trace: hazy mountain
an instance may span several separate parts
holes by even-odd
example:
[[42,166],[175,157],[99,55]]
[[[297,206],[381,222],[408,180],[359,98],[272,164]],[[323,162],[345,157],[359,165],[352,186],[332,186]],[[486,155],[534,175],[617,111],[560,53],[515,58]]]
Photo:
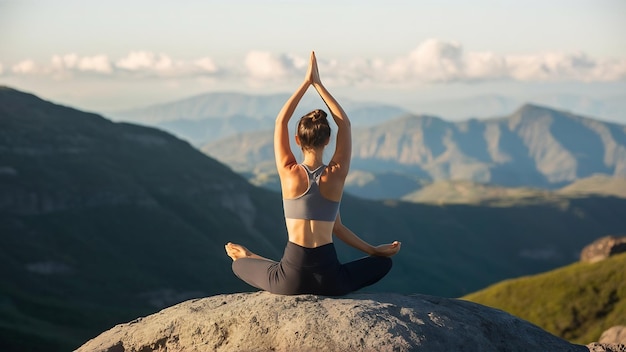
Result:
[[[354,128],[353,133],[353,154],[352,169],[368,173],[368,178],[359,178],[360,185],[351,190],[361,189],[364,195],[377,194],[384,198],[392,198],[398,191],[387,194],[368,189],[368,182],[374,189],[387,182],[377,180],[378,174],[402,174],[408,179],[421,179],[429,181],[450,180],[465,180],[511,187],[529,187],[555,189],[582,178],[597,174],[626,177],[626,126],[602,121],[544,107],[526,104],[508,116],[481,120],[475,119],[459,122],[450,122],[434,116],[420,115],[407,115],[372,127]],[[232,166],[235,170],[254,174],[271,172],[272,132],[260,132],[255,134],[255,144],[239,143],[249,137],[241,136],[221,140],[204,146],[203,150],[210,155]],[[408,189],[407,194],[417,189]]]
[[483,118],[506,115],[521,105],[526,102],[538,105],[549,106],[555,109],[567,111],[577,114],[588,116],[596,116],[608,121],[625,121],[626,111],[626,96],[616,96],[612,98],[595,99],[591,97],[568,94],[554,94],[533,96],[525,100],[506,96],[491,94],[493,95],[479,95],[465,98],[432,100],[412,103],[415,112],[425,113],[445,117],[452,120],[465,120],[471,118]]
[[524,103],[518,99],[499,95],[481,95],[472,97],[453,99],[445,99],[426,101],[416,104],[416,111],[422,114],[426,114],[446,117],[447,119],[456,120],[466,120],[470,118],[487,118],[497,116],[502,116],[510,113]]
[[619,254],[593,264],[579,262],[549,272],[502,282],[466,296],[462,298],[478,303],[501,309],[530,322],[556,335],[573,342],[587,344],[593,341],[598,341],[602,332],[613,326],[624,324],[624,314],[626,307],[626,254]]
[[557,187],[574,180],[598,173],[616,176],[626,176],[626,126],[604,122],[534,105],[525,105],[507,117],[482,120],[475,119],[454,123],[430,116],[409,116],[374,127],[359,130],[355,135],[353,153],[354,164],[359,168],[368,170],[387,169],[394,164],[403,167],[413,167],[433,180],[450,179],[465,180],[511,186]]
[[[244,178],[182,141],[160,130],[124,123],[114,123],[102,117],[49,103],[32,95],[0,87],[0,273],[0,351],[68,351],[117,323],[127,321],[189,298],[253,289],[234,277],[222,246],[228,241],[240,242],[264,256],[279,258],[287,238],[279,193],[251,186]],[[559,197],[508,206],[437,206],[396,201],[371,201],[344,195],[341,212],[345,223],[366,240],[376,244],[399,239],[404,250],[395,258],[393,271],[370,291],[421,293],[456,297],[504,279],[548,270],[575,261],[582,247],[597,238],[626,228],[626,200],[612,197]],[[341,261],[357,258],[362,255],[337,242]]]
[[[252,95],[237,93],[208,93],[177,101],[124,111],[111,112],[106,114],[117,120],[135,122],[162,128],[195,145],[201,145],[219,139],[250,131],[257,131],[273,128],[276,115],[290,96],[286,94],[260,95]],[[347,99],[342,99],[342,106],[353,118],[355,124],[365,126],[382,122],[405,113],[405,109],[381,103],[370,103],[358,102]],[[324,102],[315,94],[311,93],[304,96],[295,114],[301,115],[316,108],[325,108]]]

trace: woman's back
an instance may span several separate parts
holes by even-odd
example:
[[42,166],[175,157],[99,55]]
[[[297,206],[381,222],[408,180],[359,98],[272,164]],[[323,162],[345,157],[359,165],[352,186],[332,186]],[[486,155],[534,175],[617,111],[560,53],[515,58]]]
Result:
[[310,167],[303,163],[298,165],[289,173],[285,173],[282,178],[284,186],[283,191],[283,199],[287,228],[290,241],[304,247],[313,248],[332,242],[332,228],[338,212],[343,189],[344,179],[332,173],[332,168],[325,165],[320,165],[316,167]]

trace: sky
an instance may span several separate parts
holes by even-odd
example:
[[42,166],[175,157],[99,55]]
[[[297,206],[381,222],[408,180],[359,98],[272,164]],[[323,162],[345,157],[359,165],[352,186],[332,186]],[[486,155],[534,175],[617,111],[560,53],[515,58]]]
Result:
[[567,95],[604,101],[626,96],[626,0],[542,0],[406,1],[338,0],[294,1],[232,0],[176,1],[0,0],[0,84],[37,94],[45,99],[91,111],[112,111],[172,101],[203,93],[229,91],[254,94],[285,93],[293,91],[303,79],[310,51],[315,50],[322,80],[332,93],[349,99],[392,103],[418,111],[423,102],[497,95],[523,100],[538,95]]

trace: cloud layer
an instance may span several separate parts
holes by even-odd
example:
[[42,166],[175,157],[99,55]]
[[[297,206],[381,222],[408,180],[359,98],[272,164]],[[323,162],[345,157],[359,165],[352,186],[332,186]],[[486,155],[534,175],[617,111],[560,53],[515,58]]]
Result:
[[[423,42],[407,54],[387,61],[375,58],[368,59],[360,58],[344,61],[321,59],[319,64],[323,79],[338,84],[350,85],[369,84],[406,85],[455,82],[473,82],[503,80],[528,81],[566,81],[601,82],[626,80],[626,59],[598,59],[590,57],[583,53],[544,53],[521,55],[502,55],[490,52],[467,52],[459,42],[431,39]],[[166,54],[146,51],[134,51],[123,57],[115,59],[103,54],[84,56],[73,54],[54,55],[48,63],[39,63],[28,59],[11,64],[0,62],[0,75],[30,75],[47,76],[56,79],[69,79],[85,75],[98,76],[111,76],[115,78],[173,78],[210,77],[225,80],[245,80],[251,87],[302,79],[309,58],[290,54],[276,54],[265,51],[250,51],[240,63],[217,64],[210,56],[189,60],[177,60]]]

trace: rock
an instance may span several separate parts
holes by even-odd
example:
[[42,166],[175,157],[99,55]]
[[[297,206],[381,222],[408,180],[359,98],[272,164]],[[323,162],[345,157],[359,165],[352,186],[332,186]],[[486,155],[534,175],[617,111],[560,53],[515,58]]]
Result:
[[626,345],[622,344],[602,343],[595,342],[588,345],[587,346],[590,352],[626,352]]
[[408,351],[483,351],[572,351],[589,352],[587,347],[570,343],[508,313],[467,301],[422,295],[376,294],[353,294],[338,298],[311,295],[283,296],[261,292],[215,296],[187,301],[146,317],[116,326],[84,344],[76,352],[173,351]]
[[593,242],[585,247],[582,251],[579,259],[583,262],[595,263],[618,253],[626,252],[626,236],[616,237],[618,236],[605,236]]
[[601,343],[605,343],[622,344],[626,345],[626,326],[614,326],[603,332],[598,342]]

